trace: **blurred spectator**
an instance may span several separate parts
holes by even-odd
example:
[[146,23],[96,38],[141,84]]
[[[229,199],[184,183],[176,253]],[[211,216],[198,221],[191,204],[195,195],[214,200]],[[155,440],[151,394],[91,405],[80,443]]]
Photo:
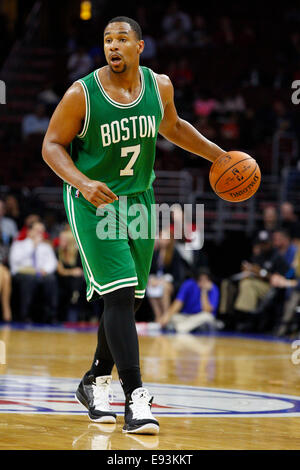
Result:
[[144,52],[143,50],[142,56],[142,60],[150,61],[156,58],[157,52],[157,46],[155,38],[148,31],[144,31],[143,35],[143,39],[145,43]]
[[156,241],[155,246],[146,294],[153,309],[156,321],[159,321],[165,311],[167,311],[171,302],[172,295],[179,287],[184,277],[184,266],[179,253],[176,248],[176,243],[173,235],[168,238],[168,235],[166,231],[161,231],[159,237]]
[[289,234],[286,230],[276,230],[273,234],[273,246],[278,252],[285,260],[289,267],[289,271],[285,275],[290,278],[294,276],[294,270],[292,266],[296,255],[299,248],[291,242],[291,238]]
[[264,231],[268,232],[269,235],[279,227],[278,217],[276,208],[273,206],[269,205],[269,206],[264,207],[263,211],[262,220],[258,225],[258,232]]
[[59,305],[62,312],[67,314],[67,321],[77,321],[80,314],[80,308],[83,303],[85,291],[85,282],[79,254],[77,246],[71,231],[69,230],[63,230],[59,236],[58,257],[58,261],[57,270],[60,295],[60,300]]
[[91,58],[86,51],[85,47],[81,46],[69,57],[67,66],[69,73],[69,78],[71,82],[76,81],[76,80],[85,76],[91,72],[93,66],[93,62]]
[[225,44],[229,45],[233,44],[235,39],[232,24],[232,22],[230,18],[226,16],[222,16],[219,20],[219,24],[216,32],[214,36],[214,39],[217,44],[223,45]]
[[105,57],[103,52],[103,48],[96,44],[89,49],[88,53],[91,58],[93,62],[93,64],[92,68],[95,69],[100,68],[104,63],[104,59]]
[[300,223],[296,214],[295,213],[294,205],[287,201],[284,201],[280,206],[280,226],[284,229],[288,231],[292,239],[300,239]]
[[12,218],[8,217],[5,216],[6,212],[6,206],[4,201],[0,199],[0,232],[2,240],[2,243],[7,246],[11,243],[11,242],[16,236],[18,232],[17,224],[16,223]]
[[22,121],[22,133],[23,139],[27,139],[29,136],[34,135],[42,136],[46,133],[50,120],[46,113],[46,106],[42,103],[38,103],[35,107],[34,112],[30,114],[25,115]]
[[[19,233],[17,237],[17,240],[24,240],[27,236],[30,229],[35,222],[41,222],[41,219],[39,215],[35,214],[29,214],[25,219],[24,224]],[[44,237],[45,239],[49,238],[47,232],[44,232]]]
[[193,19],[193,27],[192,36],[193,46],[199,47],[203,47],[207,46],[210,42],[210,38],[208,34],[206,21],[204,17],[198,14],[196,14],[196,15]]
[[5,198],[5,212],[6,216],[13,220],[16,224],[19,229],[21,225],[21,215],[20,211],[19,202],[17,198],[12,194],[8,194]]
[[23,321],[30,321],[29,310],[35,293],[38,288],[42,288],[44,296],[44,321],[51,322],[56,320],[57,308],[57,284],[55,274],[57,266],[57,260],[52,246],[44,240],[45,228],[41,222],[34,222],[29,229],[27,237],[21,241],[15,241],[12,245],[9,258],[10,266],[12,274],[17,282],[20,293],[20,316]]
[[283,312],[281,317],[280,322],[275,333],[278,336],[283,336],[290,332],[292,333],[293,321],[295,317],[296,309],[300,304],[300,250],[298,250],[295,259],[294,263],[295,275],[295,279],[288,279],[283,276],[278,274],[274,274],[271,278],[271,285],[275,288],[288,289],[292,292],[285,302],[283,308]]
[[[249,324],[246,323],[246,329],[257,320],[255,314],[262,313],[267,304],[275,298],[276,291],[272,287],[270,283],[271,274],[278,273],[285,276],[289,269],[289,265],[273,246],[271,237],[266,233],[264,234],[268,236],[260,237],[256,240],[256,251],[250,263],[245,260],[242,264],[242,269],[244,276],[239,282],[238,294],[234,304],[237,315],[242,320],[244,316]],[[248,318],[244,315],[249,313]]]
[[189,333],[200,328],[206,326],[213,327],[222,326],[216,321],[215,314],[216,316],[219,300],[219,289],[212,281],[210,272],[206,269],[201,269],[195,279],[189,279],[184,282],[180,288],[175,300],[169,308],[163,315],[159,321],[162,327],[167,326],[173,328],[179,333]]
[[0,293],[2,313],[2,317],[3,321],[7,322],[11,322],[12,319],[12,315],[10,302],[11,296],[11,275],[9,269],[0,262]]
[[169,42],[175,40],[190,32],[192,29],[192,23],[189,14],[180,10],[178,2],[172,1],[169,5],[166,13],[163,19],[162,24],[162,28],[165,34],[165,38],[166,42]]

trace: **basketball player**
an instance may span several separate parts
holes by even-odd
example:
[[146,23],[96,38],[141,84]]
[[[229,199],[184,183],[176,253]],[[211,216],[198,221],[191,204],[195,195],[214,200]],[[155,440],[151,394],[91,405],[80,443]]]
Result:
[[138,65],[144,46],[140,26],[132,19],[125,17],[117,17],[109,21],[104,31],[104,52],[108,64],[77,81],[69,88],[53,114],[44,140],[42,152],[43,159],[63,181],[64,202],[68,219],[79,248],[87,285],[87,300],[99,295],[104,299],[104,310],[98,330],[98,343],[91,368],[84,376],[76,392],[77,399],[88,409],[90,420],[106,423],[116,422],[116,414],[110,409],[109,396],[112,369],[115,363],[125,396],[125,424],[122,431],[132,433],[158,434],[160,425],[151,412],[152,397],[142,383],[139,360],[139,348],[134,316],[144,297],[154,246],[154,236],[133,239],[125,228],[125,235],[107,239],[97,236],[97,225],[104,216],[100,208],[113,206],[116,223],[121,219],[120,196],[127,196],[127,216],[133,204],[142,204],[147,210],[146,222],[151,226],[154,222],[149,210],[154,201],[152,185],[155,176],[153,170],[156,140],[158,132],[173,143],[212,162],[225,151],[206,139],[191,125],[178,117],[173,100],[173,87],[168,76],[158,75],[148,68]]

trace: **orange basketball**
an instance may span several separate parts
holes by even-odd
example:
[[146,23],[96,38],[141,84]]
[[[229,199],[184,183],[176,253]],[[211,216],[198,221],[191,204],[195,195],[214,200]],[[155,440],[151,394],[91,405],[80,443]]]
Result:
[[249,155],[243,152],[237,151],[230,151],[225,154],[223,154],[215,160],[210,169],[209,180],[212,188],[219,197],[230,202],[239,202],[247,200],[254,195],[260,186],[261,178],[261,174],[260,169],[256,161]]

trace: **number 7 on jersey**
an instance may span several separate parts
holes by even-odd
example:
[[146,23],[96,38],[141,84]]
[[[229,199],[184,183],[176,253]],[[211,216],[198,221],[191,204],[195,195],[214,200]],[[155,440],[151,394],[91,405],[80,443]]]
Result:
[[120,176],[133,176],[134,172],[132,168],[140,153],[140,144],[139,144],[135,146],[122,147],[121,150],[121,157],[127,157],[129,153],[133,153],[133,154],[128,163],[126,167],[122,170],[120,170]]

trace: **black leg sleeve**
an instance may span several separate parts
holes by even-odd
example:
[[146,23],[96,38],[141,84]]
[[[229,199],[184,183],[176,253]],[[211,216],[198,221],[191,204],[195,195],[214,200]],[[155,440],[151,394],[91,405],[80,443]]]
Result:
[[106,375],[111,375],[112,370],[114,365],[114,360],[111,354],[106,338],[104,326],[104,314],[102,314],[98,330],[98,339],[97,346],[92,366],[89,372],[96,377]]
[[139,350],[138,339],[134,316],[134,305],[135,301],[134,294],[134,287],[128,287],[119,289],[115,291],[104,295],[104,327],[108,346],[118,370],[119,375],[125,394],[130,393],[136,388],[142,386],[139,361]]

